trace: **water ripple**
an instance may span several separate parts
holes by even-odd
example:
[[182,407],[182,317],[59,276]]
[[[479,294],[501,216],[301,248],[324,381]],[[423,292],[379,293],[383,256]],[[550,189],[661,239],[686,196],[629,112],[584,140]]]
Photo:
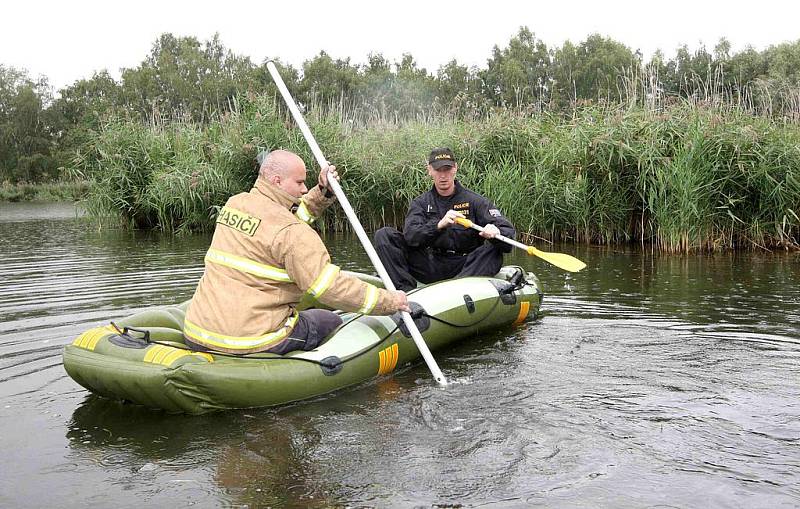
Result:
[[[485,334],[434,355],[451,383],[445,389],[432,382],[424,363],[406,367],[380,380],[286,407],[215,414],[201,417],[173,416],[89,395],[65,374],[59,360],[62,346],[90,327],[156,305],[171,304],[189,298],[200,275],[208,237],[176,237],[97,231],[66,215],[48,219],[27,211],[0,217],[0,397],[0,443],[8,469],[0,479],[5,505],[124,507],[185,505],[317,507],[362,506],[397,507],[524,506],[583,507],[660,507],[666,499],[674,507],[791,507],[800,502],[796,479],[800,476],[800,353],[797,324],[800,318],[799,259],[781,255],[749,263],[749,256],[653,257],[645,253],[564,247],[589,263],[582,273],[566,276],[532,259],[509,254],[509,261],[537,271],[545,284],[544,318],[515,328]],[[330,243],[333,261],[353,270],[369,270],[369,262],[354,241],[342,238]]]

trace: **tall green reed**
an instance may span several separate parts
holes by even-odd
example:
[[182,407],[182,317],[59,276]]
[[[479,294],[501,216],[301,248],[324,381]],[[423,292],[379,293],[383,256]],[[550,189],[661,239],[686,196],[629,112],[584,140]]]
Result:
[[[400,122],[378,117],[368,122],[351,108],[312,109],[306,116],[326,158],[339,168],[344,190],[367,228],[402,224],[409,201],[432,185],[425,169],[425,156],[433,146],[451,146],[459,158],[459,180],[493,200],[525,235],[545,240],[608,244],[634,242],[671,252],[747,247],[797,247],[800,236],[800,125],[721,105],[692,102],[638,104],[634,103],[576,106],[570,116],[499,111],[479,119],[429,118]],[[273,97],[250,97],[235,105],[230,113],[203,128],[181,121],[142,124],[120,121],[108,123],[78,160],[75,171],[93,182],[88,195],[89,209],[96,215],[110,214],[130,226],[182,231],[211,229],[216,208],[230,195],[250,189],[256,176],[252,161],[258,150],[282,148],[300,153],[309,167],[308,185],[316,181],[318,168],[301,134]],[[334,206],[322,226],[338,230],[348,229],[347,220]]]

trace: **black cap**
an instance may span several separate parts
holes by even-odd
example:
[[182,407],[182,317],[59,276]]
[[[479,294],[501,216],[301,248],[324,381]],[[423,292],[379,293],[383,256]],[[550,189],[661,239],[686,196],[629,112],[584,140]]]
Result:
[[438,169],[444,166],[455,166],[456,160],[451,149],[447,148],[436,148],[431,151],[428,158],[428,162],[433,169]]

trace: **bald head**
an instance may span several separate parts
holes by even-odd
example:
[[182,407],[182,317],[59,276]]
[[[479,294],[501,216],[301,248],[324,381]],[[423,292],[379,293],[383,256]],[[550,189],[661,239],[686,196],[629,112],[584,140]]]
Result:
[[274,185],[282,189],[297,198],[301,197],[307,190],[305,185],[306,171],[305,165],[301,158],[292,152],[284,150],[276,150],[271,152],[265,157],[259,170],[259,176]]
[[259,169],[259,175],[267,180],[274,175],[285,177],[287,173],[299,165],[305,170],[305,165],[301,158],[292,152],[284,150],[275,150],[266,155]]

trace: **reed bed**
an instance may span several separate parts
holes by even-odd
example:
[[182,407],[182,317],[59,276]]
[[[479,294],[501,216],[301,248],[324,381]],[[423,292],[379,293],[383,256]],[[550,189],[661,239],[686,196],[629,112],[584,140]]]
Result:
[[[493,199],[523,234],[546,240],[604,244],[637,243],[665,252],[710,251],[735,248],[758,249],[797,248],[800,237],[800,126],[795,122],[754,115],[741,109],[687,101],[654,107],[632,105],[578,106],[569,117],[548,113],[499,112],[477,120],[431,119],[397,122],[378,119],[366,123],[353,120],[357,115],[330,108],[326,114],[312,112],[306,117],[326,157],[341,170],[343,188],[368,230],[388,224],[401,225],[409,200],[431,186],[424,168],[426,154],[433,146],[451,146],[459,158],[459,178],[465,185]],[[252,97],[206,128],[180,121],[145,124],[110,122],[75,162],[73,172],[92,182],[86,201],[91,214],[130,226],[177,231],[212,229],[215,210],[232,194],[248,190],[256,176],[252,161],[259,150],[283,148],[299,153],[309,165],[309,185],[317,179],[314,160],[298,130],[272,97]],[[347,230],[346,218],[334,207],[322,226],[336,230]]]
[[0,186],[0,202],[62,202],[77,201],[83,198],[87,194],[90,184],[82,181],[77,182],[73,181],[54,181],[56,182],[36,183],[17,183],[3,182]]

